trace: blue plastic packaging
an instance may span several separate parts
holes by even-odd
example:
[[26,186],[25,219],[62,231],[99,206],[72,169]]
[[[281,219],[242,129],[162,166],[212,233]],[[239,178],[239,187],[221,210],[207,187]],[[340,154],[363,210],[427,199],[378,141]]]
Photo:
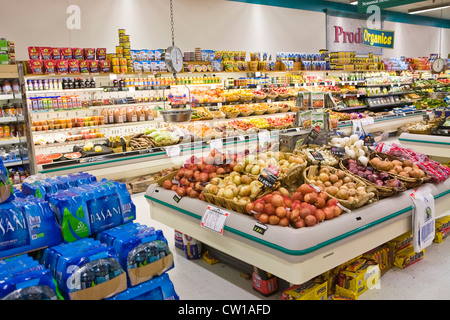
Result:
[[11,203],[0,205],[0,258],[14,255],[38,249],[60,244],[62,241],[61,232],[54,215],[46,201],[32,197],[25,198],[17,198]]
[[14,198],[14,192],[13,185],[11,181],[8,176],[8,172],[5,166],[4,165],[3,161],[0,157],[0,204],[12,201]]
[[179,300],[179,297],[176,292],[174,286],[167,273],[162,274],[164,275],[157,277],[133,287],[130,287],[126,290],[108,299],[109,300]]
[[24,212],[15,204],[11,202],[7,202],[0,205],[0,257],[7,257],[16,254],[20,248],[30,245],[30,237]]
[[167,240],[164,236],[162,230],[156,230],[152,227],[138,228],[131,230],[125,227],[124,229],[128,229],[128,232],[120,232],[120,228],[116,231],[110,232],[108,230],[99,235],[99,239],[106,242],[114,248],[121,266],[127,272],[128,278],[128,285],[132,286],[174,268],[173,259],[167,262],[169,264],[161,263],[156,269],[156,274],[142,274],[136,275],[133,271],[130,275],[130,270],[143,267],[158,261],[162,261],[163,258],[171,254]]
[[49,270],[45,268],[36,261],[25,255],[14,258],[2,260],[0,264],[0,300],[56,300],[58,299],[56,286]]
[[70,294],[76,291],[90,288],[110,280],[121,275],[124,271],[120,266],[113,248],[94,240],[91,245],[84,241],[78,241],[51,248],[48,253],[47,257],[50,261],[50,270],[56,281],[63,297],[70,300]]
[[86,202],[82,196],[69,190],[60,190],[55,193],[49,194],[48,193],[46,198],[49,203],[52,210],[56,216],[59,225],[61,230],[64,242],[72,242],[89,236],[91,233],[89,218],[87,211]]

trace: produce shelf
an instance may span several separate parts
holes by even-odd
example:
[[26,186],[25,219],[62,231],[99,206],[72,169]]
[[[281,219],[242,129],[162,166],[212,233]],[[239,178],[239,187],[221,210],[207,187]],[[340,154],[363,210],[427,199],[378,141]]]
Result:
[[[313,227],[297,229],[286,227],[268,225],[264,235],[254,231],[256,220],[252,217],[231,211],[226,221],[222,235],[201,226],[200,221],[209,204],[198,199],[183,197],[178,203],[174,198],[175,193],[153,184],[147,190],[145,196],[150,206],[150,214],[151,218],[192,237],[205,244],[240,260],[269,272],[291,283],[302,283],[406,232],[411,230],[412,202],[407,191],[395,196],[376,202],[340,216],[336,219],[325,221]],[[450,207],[450,179],[440,184],[429,184],[435,199],[436,217],[447,214]]]

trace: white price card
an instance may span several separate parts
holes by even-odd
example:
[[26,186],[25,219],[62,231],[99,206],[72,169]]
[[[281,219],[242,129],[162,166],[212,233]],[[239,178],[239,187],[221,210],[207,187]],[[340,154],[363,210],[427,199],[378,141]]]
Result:
[[165,147],[165,149],[167,157],[173,157],[180,156],[181,154],[181,150],[179,145],[172,145],[174,146]]
[[230,213],[222,209],[216,207],[210,206],[208,206],[201,220],[201,226],[211,230],[218,233],[222,235],[223,233],[224,228],[226,220],[230,214]]
[[219,150],[219,151],[223,149],[223,141],[220,139],[212,139],[214,140],[210,140],[209,143],[211,150]]
[[117,80],[117,75],[116,74],[112,74],[112,72],[109,76],[110,80]]

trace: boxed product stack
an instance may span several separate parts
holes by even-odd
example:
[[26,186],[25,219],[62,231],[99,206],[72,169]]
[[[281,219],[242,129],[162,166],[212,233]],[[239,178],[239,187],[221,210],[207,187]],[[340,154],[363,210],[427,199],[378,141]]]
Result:
[[69,300],[97,300],[107,298],[125,290],[127,286],[125,274],[118,261],[116,253],[113,248],[91,238],[85,238],[80,240],[68,243],[64,243],[44,250],[40,261],[42,265],[49,269],[63,298]]
[[[168,246],[168,243],[161,230],[156,230],[152,227],[148,227],[137,223],[130,223],[107,230],[97,235],[97,240],[109,246],[113,247],[117,255],[121,268],[126,272],[129,297],[126,294],[116,298],[120,300],[131,299],[136,295],[142,295],[145,290],[151,291],[155,283],[170,283],[166,272],[174,267],[173,255]],[[160,280],[161,276],[165,276],[164,280]],[[164,299],[174,296],[174,294],[166,297]]]
[[355,260],[339,272],[338,281],[335,290],[335,295],[339,297],[343,297],[355,300],[363,293],[370,289],[375,287],[379,283],[380,275],[380,270],[379,266],[375,261],[367,259],[361,257],[361,258]]
[[387,243],[393,264],[397,267],[403,269],[419,261],[424,259],[425,249],[424,249],[419,252],[415,252],[413,245],[413,235],[411,230],[393,239]]
[[282,296],[282,300],[327,300],[328,292],[327,288],[328,284],[326,280],[323,276],[319,276],[299,285],[294,285],[283,291]]
[[446,238],[450,233],[450,216],[445,216],[440,218],[436,219],[435,224],[435,235],[434,242],[440,243],[441,242],[446,239]]
[[0,65],[7,65],[14,64],[16,63],[15,54],[15,44],[13,41],[9,41],[1,37],[0,42]]
[[97,181],[95,177],[87,173],[82,173],[70,174],[66,176],[50,177],[43,175],[37,175],[27,178],[22,185],[22,191],[25,196],[33,196],[47,201],[55,215],[61,230],[64,242],[72,242],[90,236],[95,235],[105,230],[133,221],[136,216],[136,210],[125,184],[108,180]]
[[58,300],[59,295],[50,271],[36,261],[32,258],[26,255],[15,257],[15,258],[0,260],[0,300]]

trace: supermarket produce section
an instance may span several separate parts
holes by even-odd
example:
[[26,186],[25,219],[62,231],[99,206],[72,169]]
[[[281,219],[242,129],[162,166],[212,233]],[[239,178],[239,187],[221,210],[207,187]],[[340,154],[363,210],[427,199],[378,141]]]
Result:
[[[396,69],[407,62],[370,55],[361,57],[354,52],[278,53],[273,62],[265,52],[200,50],[184,53],[182,73],[168,73],[163,49],[131,49],[129,37],[121,28],[115,54],[103,48],[69,48],[28,46],[28,60],[0,67],[1,105],[0,124],[0,299],[92,300],[179,299],[167,272],[174,268],[174,255],[162,231],[136,222],[137,209],[130,194],[141,194],[149,205],[148,216],[175,230],[175,245],[189,251],[180,239],[191,238],[255,268],[267,273],[263,281],[273,281],[275,276],[292,284],[314,287],[316,300],[334,294],[336,299],[356,299],[368,286],[388,264],[403,268],[424,258],[423,240],[440,242],[449,234],[450,198],[450,110],[450,74],[431,72],[432,59],[408,59],[409,67]],[[343,264],[350,268],[338,271],[339,286],[324,288],[324,277]],[[302,291],[292,287],[283,293],[283,299],[301,299]],[[351,279],[364,276],[364,287],[352,287]],[[407,253],[391,243],[395,241],[408,243]],[[8,42],[10,52],[14,52],[14,42]],[[388,247],[396,249],[386,259]],[[23,282],[32,279],[33,285],[22,286]]]

